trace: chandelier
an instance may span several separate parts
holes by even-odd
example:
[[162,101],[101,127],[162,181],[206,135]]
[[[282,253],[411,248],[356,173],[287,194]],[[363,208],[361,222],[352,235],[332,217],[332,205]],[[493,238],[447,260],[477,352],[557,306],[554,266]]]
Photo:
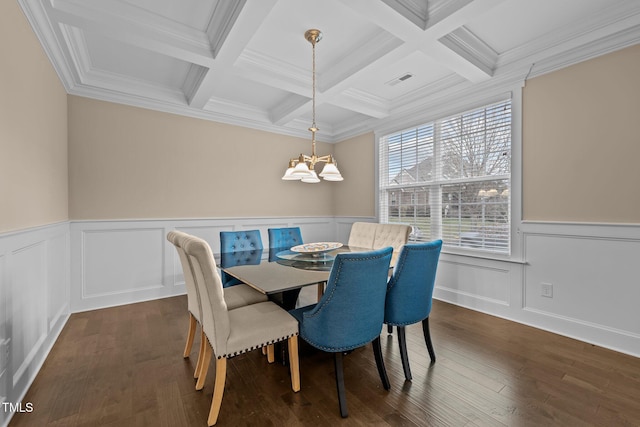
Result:
[[319,176],[328,181],[342,181],[343,178],[338,169],[335,160],[331,155],[319,156],[316,155],[316,132],[319,130],[316,124],[315,118],[316,102],[315,98],[316,92],[316,77],[315,54],[315,47],[322,37],[321,31],[316,29],[311,29],[306,31],[304,35],[305,39],[311,43],[312,47],[312,124],[309,130],[312,134],[312,147],[311,156],[302,154],[297,158],[290,159],[289,164],[282,178],[284,180],[300,180],[306,183],[317,183],[321,181],[315,171],[315,165],[320,162],[326,163]]

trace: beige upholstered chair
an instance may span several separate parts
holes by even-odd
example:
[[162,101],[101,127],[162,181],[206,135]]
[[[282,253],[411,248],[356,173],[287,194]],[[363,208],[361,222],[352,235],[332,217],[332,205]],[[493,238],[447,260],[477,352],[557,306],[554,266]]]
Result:
[[393,247],[393,254],[390,266],[394,266],[396,260],[403,245],[407,243],[411,230],[411,226],[402,224],[386,224],[359,222],[353,223],[348,242],[349,246],[373,249],[380,249],[389,246]]
[[[179,256],[183,272],[187,294],[187,300],[189,315],[189,327],[186,344],[183,353],[183,357],[189,357],[193,343],[197,326],[201,324],[201,305],[200,296],[194,280],[192,269],[187,256],[182,246],[184,239],[190,236],[184,232],[176,231],[170,231],[167,235],[168,241],[172,243],[175,247]],[[253,289],[246,285],[239,285],[224,290],[224,297],[228,308],[231,309],[260,302],[267,301],[267,296]],[[201,343],[198,355],[194,377],[197,378],[197,374],[201,363],[203,344]]]
[[396,261],[402,248],[408,241],[411,230],[411,226],[402,224],[377,224],[375,236],[373,245],[373,249],[379,249],[390,246],[393,247],[393,252],[390,266],[395,266]]
[[348,242],[348,246],[353,247],[358,247],[362,248],[373,249],[375,237],[376,230],[378,223],[356,222],[351,225],[352,227],[350,233]]
[[298,353],[298,322],[286,311],[272,302],[263,302],[229,310],[224,298],[222,283],[209,246],[206,241],[195,237],[186,237],[183,247],[190,260],[194,275],[195,282],[201,296],[203,340],[208,341],[203,356],[202,368],[198,374],[198,384],[205,379],[212,354],[216,359],[216,370],[212,403],[208,419],[208,425],[214,425],[217,421],[220,409],[225,385],[227,360],[237,355],[281,341],[288,340],[288,344],[292,389],[296,392],[300,390],[300,383]]

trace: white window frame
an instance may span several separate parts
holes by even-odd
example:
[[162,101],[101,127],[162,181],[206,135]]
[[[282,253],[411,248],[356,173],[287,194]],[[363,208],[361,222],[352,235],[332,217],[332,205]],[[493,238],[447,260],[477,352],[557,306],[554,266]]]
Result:
[[461,247],[443,247],[443,253],[523,263],[523,243],[520,231],[522,223],[522,89],[525,82],[519,82],[506,92],[505,87],[488,89],[477,93],[466,100],[454,99],[450,102],[427,108],[423,114],[406,117],[402,123],[389,123],[375,130],[375,175],[376,219],[381,222],[380,201],[380,145],[383,138],[388,135],[407,129],[420,126],[421,124],[435,121],[471,110],[483,107],[510,97],[511,101],[511,164],[510,209],[511,213],[510,224],[510,253],[500,253],[483,250],[471,250]]

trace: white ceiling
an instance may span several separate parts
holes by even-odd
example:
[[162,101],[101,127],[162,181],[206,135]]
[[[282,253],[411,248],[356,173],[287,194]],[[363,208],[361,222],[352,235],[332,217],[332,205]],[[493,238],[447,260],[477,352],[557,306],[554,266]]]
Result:
[[[640,0],[193,0],[18,0],[56,69],[68,93],[292,135],[307,136],[311,118],[311,45],[302,36],[307,29],[319,28],[324,37],[316,46],[318,140],[335,142],[388,124],[435,105],[448,97],[462,96],[477,89],[512,83],[640,42]],[[413,76],[401,83],[396,80],[407,73]]]

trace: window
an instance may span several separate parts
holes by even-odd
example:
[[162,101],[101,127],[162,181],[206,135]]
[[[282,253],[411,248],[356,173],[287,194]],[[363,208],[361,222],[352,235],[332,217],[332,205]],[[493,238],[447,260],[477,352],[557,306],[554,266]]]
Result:
[[379,198],[381,222],[406,223],[413,226],[412,240],[423,241],[441,238],[445,246],[469,248],[500,253],[509,253],[510,245],[511,126],[511,101],[507,100],[471,111],[382,137],[380,141],[379,165],[380,173]]

